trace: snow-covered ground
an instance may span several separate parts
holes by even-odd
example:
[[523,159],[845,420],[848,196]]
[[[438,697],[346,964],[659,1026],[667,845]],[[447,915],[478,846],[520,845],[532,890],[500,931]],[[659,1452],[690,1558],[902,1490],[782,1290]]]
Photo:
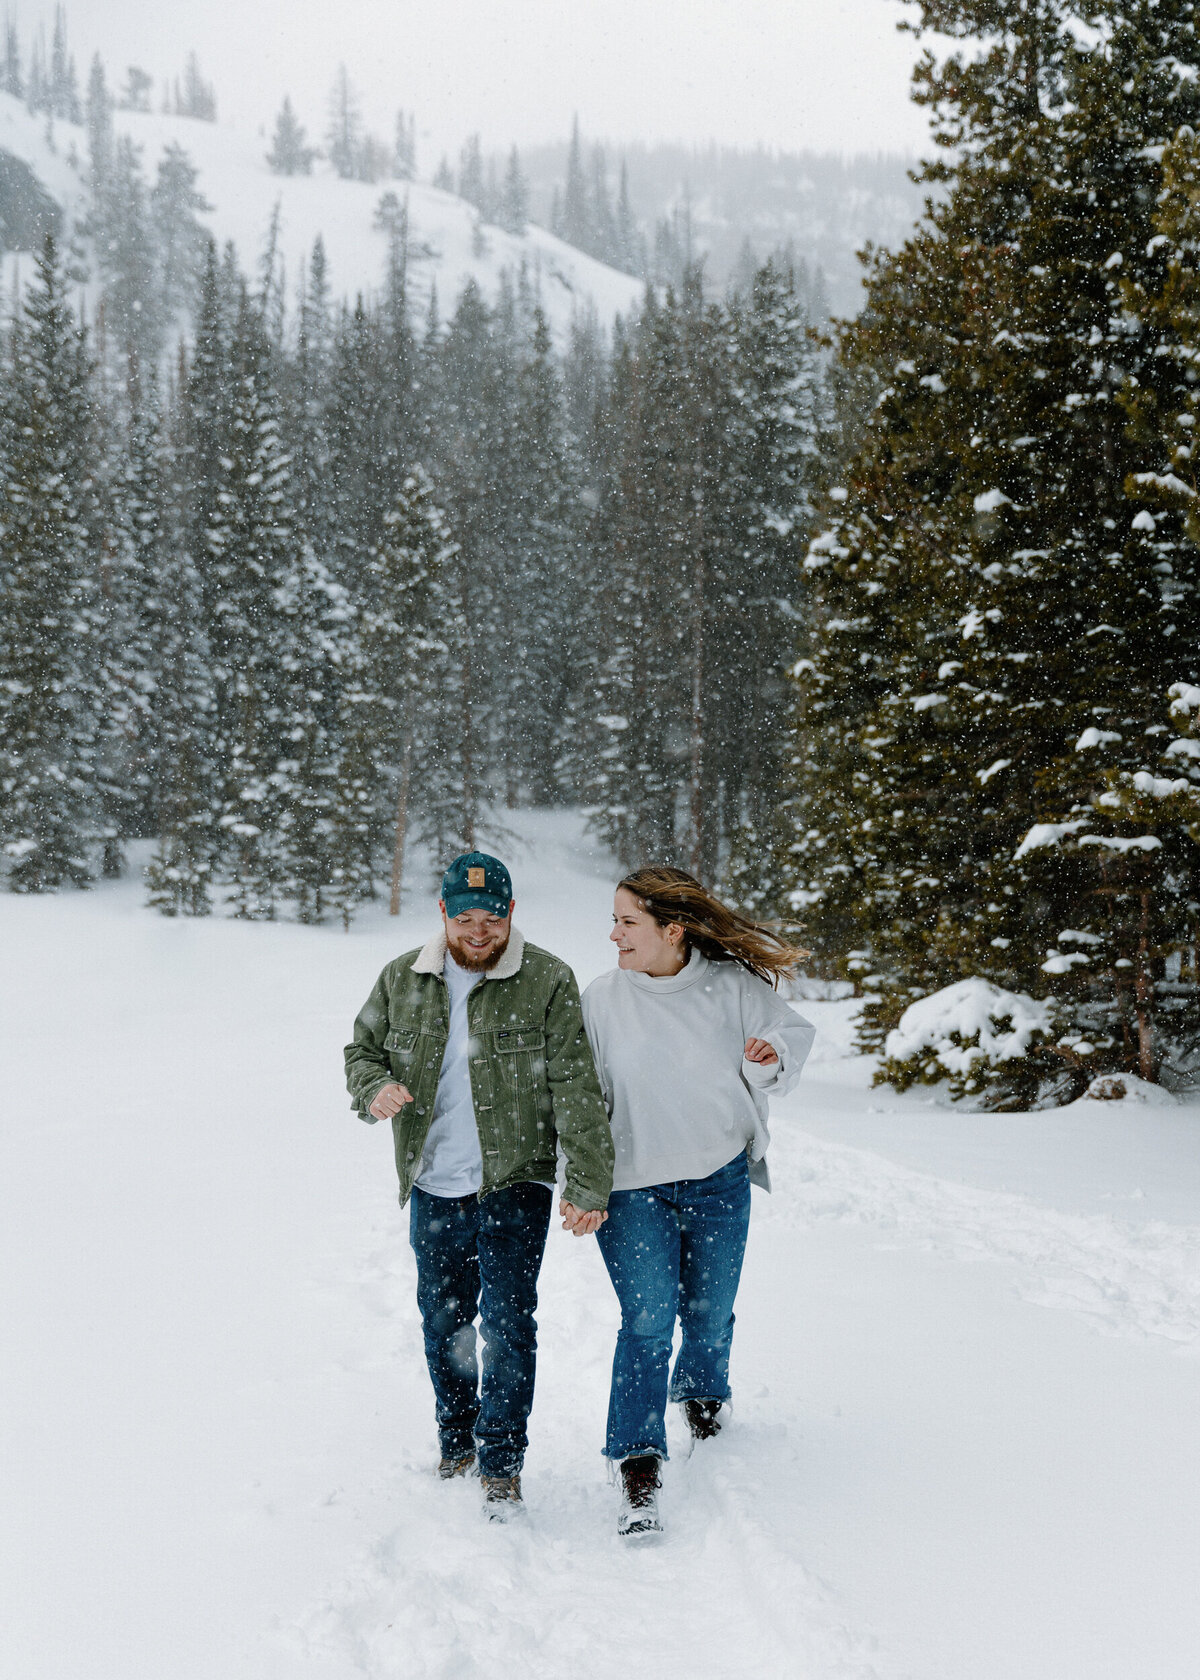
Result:
[[[435,284],[443,317],[450,313],[466,281],[473,277],[487,298],[495,300],[503,270],[515,276],[523,262],[557,336],[562,339],[574,314],[594,306],[600,325],[609,328],[616,314],[628,315],[641,299],[642,283],[593,259],[532,224],[520,238],[488,223],[475,235],[476,213],[465,200],[422,182],[383,181],[373,184],[341,180],[320,160],[311,176],[279,177],[267,168],[270,132],[248,133],[229,125],[158,114],[115,111],[114,128],[142,149],[143,171],[152,182],[163,151],[172,142],[182,146],[198,169],[198,188],[213,208],[202,218],[220,245],[233,240],[244,272],[256,273],[276,206],[279,211],[279,247],[290,299],[307,268],[316,236],[324,238],[333,297],[377,293],[383,285],[387,238],[374,224],[375,209],[386,190],[408,203],[413,246],[424,245],[429,254],[411,266],[413,304],[420,315]],[[53,124],[49,144],[45,119],[32,117],[20,101],[0,92],[0,147],[28,163],[52,197],[77,217],[81,203],[87,132],[64,123]],[[9,290],[14,270],[25,277],[31,267],[28,256],[3,259]]]
[[[594,1244],[553,1230],[542,1280],[540,1375],[526,1475],[529,1521],[498,1532],[481,1521],[475,1485],[440,1485],[404,1219],[396,1209],[388,1130],[356,1121],[342,1089],[339,1051],[381,963],[429,930],[434,896],[414,893],[398,926],[380,911],[341,931],[157,919],[129,881],[47,900],[0,897],[0,1047],[3,1301],[0,1672],[27,1680],[498,1680],[648,1676],[712,1680],[1193,1680],[1200,1660],[1200,1164],[1200,1109],[1089,1103],[1051,1115],[979,1117],[869,1087],[869,1065],[847,1054],[851,1005],[804,1004],[822,1030],[809,1072],[774,1118],[773,1197],[757,1193],[734,1355],[735,1420],[723,1439],[667,1466],[663,1544],[623,1550],[600,1451],[616,1307]],[[524,931],[568,957],[584,981],[609,964],[610,862],[590,849],[571,815],[519,817],[511,856]]]

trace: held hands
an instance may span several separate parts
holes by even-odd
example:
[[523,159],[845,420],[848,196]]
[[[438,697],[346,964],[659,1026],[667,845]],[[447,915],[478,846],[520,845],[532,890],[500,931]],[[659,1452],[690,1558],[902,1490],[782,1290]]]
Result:
[[564,1199],[560,1199],[559,1212],[562,1217],[562,1228],[571,1232],[578,1237],[593,1233],[608,1217],[607,1211],[597,1210],[580,1210]]
[[414,1100],[411,1094],[403,1084],[391,1083],[381,1089],[369,1106],[369,1111],[376,1119],[383,1120],[390,1119],[406,1105]]
[[745,1059],[760,1065],[769,1065],[778,1061],[778,1056],[775,1050],[769,1042],[761,1038],[751,1037],[746,1040],[744,1053]]

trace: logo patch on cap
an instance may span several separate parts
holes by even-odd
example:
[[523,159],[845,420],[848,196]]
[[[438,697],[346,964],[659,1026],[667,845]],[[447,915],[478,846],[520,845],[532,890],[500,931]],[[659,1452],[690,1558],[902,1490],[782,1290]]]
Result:
[[473,889],[484,889],[486,884],[486,868],[473,866],[468,868],[468,888]]

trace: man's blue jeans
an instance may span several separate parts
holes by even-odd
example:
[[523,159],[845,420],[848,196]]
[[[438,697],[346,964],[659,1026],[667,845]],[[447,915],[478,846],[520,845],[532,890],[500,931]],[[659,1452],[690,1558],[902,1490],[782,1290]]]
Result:
[[[739,1282],[749,1222],[750,1190],[747,1161],[744,1153],[708,1177],[613,1193],[608,1204],[609,1217],[596,1235],[620,1304],[622,1319],[614,1358],[605,1452],[611,1460],[648,1452],[666,1458],[665,1412],[667,1400],[707,1399],[721,1401],[729,1398],[728,1366],[734,1322],[733,1306]],[[675,1320],[678,1315],[683,1338],[668,1390],[668,1370]]]
[[[422,1316],[426,1357],[435,1395],[440,1447],[444,1457],[460,1457],[477,1450],[481,1474],[507,1477],[521,1471],[535,1382],[537,1281],[550,1220],[552,1194],[544,1184],[520,1183],[481,1197],[441,1198],[415,1188],[412,1193],[410,1235],[416,1257],[418,1303]],[[480,1385],[474,1321],[478,1313],[484,1346]]]

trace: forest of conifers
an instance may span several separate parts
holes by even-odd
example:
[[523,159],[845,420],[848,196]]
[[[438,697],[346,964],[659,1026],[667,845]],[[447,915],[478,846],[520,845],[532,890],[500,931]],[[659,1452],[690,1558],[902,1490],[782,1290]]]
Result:
[[[742,289],[714,298],[696,266],[613,330],[581,314],[566,344],[554,343],[530,279],[514,272],[497,301],[468,290],[414,317],[404,207],[382,201],[391,259],[373,296],[345,305],[329,296],[319,247],[297,295],[283,295],[270,254],[251,277],[203,240],[185,157],[149,188],[89,102],[95,257],[106,286],[104,314],[84,333],[61,256],[50,247],[4,335],[0,822],[10,887],[38,891],[121,868],[123,841],[153,836],[150,899],[166,912],[344,918],[392,878],[399,834],[448,855],[505,804],[578,802],[624,863],[681,862],[748,908],[802,928],[817,971],[867,992],[866,1039],[877,1046],[913,1001],[968,979],[994,988],[993,1050],[950,1063],[911,1043],[886,1064],[897,1080],[952,1076],[962,1092],[1002,1105],[1069,1098],[1106,1069],[1183,1083],[1200,1056],[1200,553],[1193,437],[1200,408],[1200,48],[1190,5],[925,0],[924,23],[964,40],[961,55],[921,62],[916,85],[943,151],[926,173],[935,204],[903,247],[871,257],[865,308],[821,349],[807,276],[768,261]],[[1036,1001],[1037,1027],[1005,1037],[1003,998]]]

